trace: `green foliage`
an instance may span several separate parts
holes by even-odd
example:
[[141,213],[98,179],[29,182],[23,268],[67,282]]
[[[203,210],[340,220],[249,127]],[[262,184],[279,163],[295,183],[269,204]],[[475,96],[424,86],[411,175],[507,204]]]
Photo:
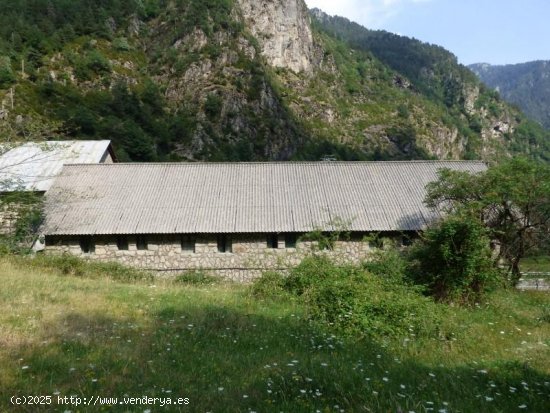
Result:
[[[3,0],[2,5],[2,13],[0,17],[0,53],[14,54],[20,57],[28,56],[30,52],[37,53],[39,57],[55,51],[60,51],[65,44],[74,40],[79,37],[88,35],[108,39],[113,34],[107,24],[107,19],[111,19],[114,23],[115,28],[124,28],[128,23],[128,16],[136,15],[142,19],[150,19],[156,16],[165,2],[162,0],[130,1],[84,0]],[[34,62],[40,64],[39,59],[34,59]]]
[[284,287],[286,282],[283,276],[279,272],[273,271],[268,271],[263,273],[261,277],[257,278],[250,287],[250,292],[255,298],[262,299],[280,299],[285,293]]
[[393,245],[387,245],[389,241],[385,240],[386,247],[383,249],[379,248],[372,251],[369,256],[369,260],[363,263],[363,267],[372,274],[397,283],[402,283],[406,281],[406,272],[408,264],[403,252]]
[[197,286],[204,285],[211,285],[219,283],[221,280],[221,278],[210,275],[208,273],[201,271],[191,271],[180,274],[176,277],[174,281],[178,284],[191,285]]
[[33,244],[37,237],[37,233],[43,219],[42,208],[42,198],[33,192],[21,191],[15,191],[0,195],[0,207],[5,213],[10,214],[15,220],[15,224],[11,226],[11,231],[0,236],[0,253],[19,254],[26,254],[30,252]]
[[492,260],[487,229],[477,220],[469,216],[451,216],[425,232],[421,240],[416,243],[412,249],[409,256],[411,263],[409,270],[409,276],[417,283],[426,287],[428,293],[438,300],[472,303],[479,302],[483,297],[486,291],[495,281],[498,276]]
[[[312,256],[303,260],[301,264],[291,271],[290,275],[285,279],[283,288],[303,301],[311,318],[343,333],[365,335],[400,336],[411,334],[433,336],[438,334],[438,327],[442,310],[428,298],[422,296],[418,289],[401,282],[396,275],[382,276],[373,274],[358,266],[337,266],[328,258],[321,256]],[[388,261],[395,260],[392,256]]]
[[438,207],[476,219],[487,228],[489,238],[499,242],[499,258],[505,260],[510,270],[512,283],[516,283],[519,278],[520,260],[531,251],[542,245],[548,245],[550,230],[550,166],[545,163],[541,163],[523,158],[515,158],[490,168],[486,172],[475,175],[464,172],[441,170],[439,180],[428,185],[426,202],[429,206]]
[[64,254],[59,256],[51,255],[45,255],[39,254],[32,260],[28,262],[30,266],[36,268],[45,268],[57,271],[64,275],[70,276],[90,278],[107,278],[121,282],[126,282],[149,281],[153,280],[152,274],[122,265],[116,262],[100,262],[86,261],[78,257],[68,254]]
[[15,76],[12,69],[11,64],[11,59],[7,56],[0,56],[0,89],[5,88],[11,85],[15,80]]
[[204,105],[204,109],[207,116],[211,119],[215,119],[220,115],[223,105],[223,101],[221,97],[214,93],[210,93],[207,97]]
[[107,58],[105,58],[101,52],[95,49],[90,51],[82,57],[78,57],[75,63],[75,76],[81,81],[93,79],[96,76],[100,76],[105,75],[111,72],[111,66]]
[[469,67],[480,77],[480,79],[491,88],[498,88],[499,92],[503,99],[511,103],[516,104],[529,116],[537,122],[542,124],[546,129],[550,129],[550,117],[548,111],[550,104],[550,93],[548,93],[550,85],[549,68],[545,61],[537,61],[520,64],[511,65],[491,66],[486,64],[480,65],[473,65]]
[[125,37],[117,37],[112,41],[113,48],[118,51],[130,51],[132,48],[129,43],[127,38]]

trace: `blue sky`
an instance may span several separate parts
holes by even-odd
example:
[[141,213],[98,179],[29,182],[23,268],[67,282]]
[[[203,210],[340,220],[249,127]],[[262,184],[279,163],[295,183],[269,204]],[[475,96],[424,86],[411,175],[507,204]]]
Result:
[[457,55],[460,63],[467,64],[484,62],[494,64],[508,64],[525,62],[535,60],[550,60],[550,0],[305,0],[310,8],[317,7],[332,15],[341,15],[372,29],[381,29],[416,38],[423,41],[440,45]]

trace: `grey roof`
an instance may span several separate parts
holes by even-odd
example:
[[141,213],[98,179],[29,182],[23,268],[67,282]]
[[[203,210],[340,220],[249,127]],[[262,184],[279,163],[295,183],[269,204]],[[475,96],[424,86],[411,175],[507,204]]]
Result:
[[109,139],[99,141],[58,141],[30,142],[22,144],[3,144],[0,149],[0,190],[5,192],[17,190],[34,191],[48,191],[56,177],[61,171],[64,164],[71,163],[98,163],[102,161],[108,152],[112,152]]
[[419,230],[438,215],[423,205],[426,184],[435,180],[439,169],[448,168],[476,173],[486,169],[485,163],[466,161],[413,161],[409,162],[314,162],[292,163],[198,163],[67,165],[46,196],[46,217],[44,233],[48,235],[105,234],[239,233],[292,232],[306,232],[315,229],[332,230],[339,227],[334,221],[343,220],[345,229],[353,231],[396,231]]

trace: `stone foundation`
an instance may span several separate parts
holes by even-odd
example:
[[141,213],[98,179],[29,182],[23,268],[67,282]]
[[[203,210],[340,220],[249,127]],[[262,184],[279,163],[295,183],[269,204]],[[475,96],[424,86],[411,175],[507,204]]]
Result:
[[66,253],[96,261],[117,261],[127,266],[166,273],[179,273],[195,271],[202,271],[237,281],[246,282],[258,277],[264,272],[270,270],[284,271],[299,264],[305,256],[315,250],[340,262],[357,263],[365,260],[374,247],[363,241],[363,235],[358,234],[345,241],[337,241],[333,250],[318,251],[317,241],[298,241],[295,248],[285,248],[285,234],[278,235],[278,248],[269,248],[267,242],[267,234],[231,234],[232,244],[232,252],[218,252],[217,235],[195,235],[195,252],[182,250],[181,235],[146,236],[148,242],[147,249],[138,249],[137,236],[127,236],[127,250],[120,250],[116,237],[97,236],[92,239],[96,249],[85,254],[82,250],[79,237],[46,237],[46,252],[56,254]]

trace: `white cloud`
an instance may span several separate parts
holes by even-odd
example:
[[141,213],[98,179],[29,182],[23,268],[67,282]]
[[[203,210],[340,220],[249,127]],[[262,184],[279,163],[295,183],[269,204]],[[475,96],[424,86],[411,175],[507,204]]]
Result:
[[316,7],[331,15],[340,15],[373,29],[381,28],[386,22],[394,16],[402,12],[409,5],[429,2],[433,0],[305,0],[309,8]]

